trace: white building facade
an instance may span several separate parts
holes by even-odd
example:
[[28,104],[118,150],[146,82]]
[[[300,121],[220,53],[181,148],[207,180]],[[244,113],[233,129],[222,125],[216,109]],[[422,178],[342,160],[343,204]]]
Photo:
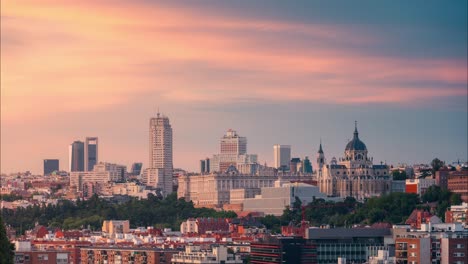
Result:
[[226,133],[220,140],[220,150],[219,154],[215,154],[210,161],[210,172],[224,172],[229,166],[233,165],[235,166],[247,164],[253,164],[257,163],[257,155],[253,154],[247,154],[247,138],[239,136],[235,130],[229,129]]

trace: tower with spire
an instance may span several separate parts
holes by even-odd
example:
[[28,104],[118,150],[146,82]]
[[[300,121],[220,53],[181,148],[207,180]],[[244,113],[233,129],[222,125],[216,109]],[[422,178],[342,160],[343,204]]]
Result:
[[377,165],[373,164],[373,159],[368,156],[368,150],[365,143],[360,140],[357,125],[357,121],[355,121],[355,128],[353,133],[353,137],[347,144],[344,151],[344,157],[339,159],[339,163],[334,157],[329,164],[326,164],[322,146],[320,145],[317,157],[318,171],[318,183],[321,192],[325,193],[330,196],[347,197],[353,197],[359,200],[384,194],[391,192],[391,186],[392,180],[390,174],[389,166],[383,164]]
[[325,157],[322,146],[322,142],[320,139],[320,144],[319,149],[317,153],[317,162],[318,172],[318,176],[322,176],[322,171],[323,167],[325,164]]

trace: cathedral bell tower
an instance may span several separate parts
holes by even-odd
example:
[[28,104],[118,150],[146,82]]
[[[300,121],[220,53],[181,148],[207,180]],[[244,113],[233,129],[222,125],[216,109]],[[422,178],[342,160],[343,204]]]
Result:
[[325,156],[322,148],[322,144],[320,141],[319,151],[318,149],[317,156],[317,160],[318,172],[318,176],[322,176],[322,173],[323,167],[325,164]]

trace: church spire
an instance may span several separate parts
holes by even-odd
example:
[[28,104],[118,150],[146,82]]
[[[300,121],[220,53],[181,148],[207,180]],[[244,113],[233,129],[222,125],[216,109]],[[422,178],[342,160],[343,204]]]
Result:
[[358,132],[357,125],[357,121],[355,121],[355,125],[354,138],[358,138]]
[[320,138],[320,143],[318,153],[323,154],[324,153],[322,147],[322,141]]

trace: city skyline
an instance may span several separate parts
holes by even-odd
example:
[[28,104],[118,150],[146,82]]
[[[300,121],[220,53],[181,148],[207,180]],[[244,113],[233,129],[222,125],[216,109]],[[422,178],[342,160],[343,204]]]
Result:
[[146,169],[148,142],[147,120],[154,115],[157,106],[170,117],[174,133],[174,167],[198,172],[199,160],[218,152],[218,139],[230,127],[249,139],[249,152],[258,154],[259,163],[273,165],[272,146],[279,143],[291,145],[293,157],[309,157],[314,163],[321,137],[327,159],[341,156],[354,128],[353,120],[358,120],[360,136],[378,159],[388,163],[428,163],[436,157],[449,162],[468,159],[467,30],[467,1],[455,1],[450,5],[439,2],[364,2],[360,5],[332,2],[299,2],[295,5],[278,2],[208,2],[196,4],[188,2],[154,2],[141,1],[77,1],[72,4],[49,1],[14,1],[2,4],[1,77],[1,172],[6,173],[30,170],[35,173],[41,173],[43,160],[49,157],[59,158],[62,170],[68,160],[67,146],[75,140],[91,134],[99,138],[99,160],[128,165],[141,161]]

